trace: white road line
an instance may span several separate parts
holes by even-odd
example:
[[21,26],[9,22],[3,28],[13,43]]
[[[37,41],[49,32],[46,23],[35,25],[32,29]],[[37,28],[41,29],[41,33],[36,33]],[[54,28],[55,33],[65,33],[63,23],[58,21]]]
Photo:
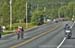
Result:
[[[67,38],[65,36],[61,43],[56,47],[58,48],[62,47],[61,46]],[[75,20],[71,27],[72,28],[74,26],[75,22]]]
[[63,41],[56,47],[59,48],[60,48],[62,44],[63,44],[66,39],[66,37],[64,37]]
[[71,27],[72,28],[74,26],[75,22],[75,20]]

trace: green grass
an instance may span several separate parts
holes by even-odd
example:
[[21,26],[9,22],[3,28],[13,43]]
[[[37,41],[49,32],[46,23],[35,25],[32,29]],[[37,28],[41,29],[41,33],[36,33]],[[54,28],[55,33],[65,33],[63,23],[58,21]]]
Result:
[[2,32],[2,35],[10,34],[14,32]]
[[30,23],[28,23],[28,28],[26,28],[26,24],[24,23],[20,23],[20,24],[18,23],[14,23],[12,26],[12,30],[10,30],[9,25],[6,26],[6,31],[8,32],[2,32],[2,35],[10,34],[14,32],[10,32],[8,31],[16,30],[16,29],[18,26],[22,26],[24,29],[28,29],[33,27],[37,25],[34,25]]
[[[12,30],[15,30],[18,26],[22,26],[24,29],[28,29],[26,27],[26,23],[14,23],[12,26]],[[28,23],[28,28],[30,28],[35,26],[37,26],[30,23]],[[10,28],[8,24],[6,27],[7,30],[10,30]]]

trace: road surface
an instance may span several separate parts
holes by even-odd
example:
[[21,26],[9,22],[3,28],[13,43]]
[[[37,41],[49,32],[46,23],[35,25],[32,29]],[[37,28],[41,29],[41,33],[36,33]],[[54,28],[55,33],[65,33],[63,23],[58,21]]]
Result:
[[66,39],[60,48],[75,48],[75,24],[72,29],[72,35],[71,39]]
[[[20,40],[18,40],[16,39],[16,35],[7,38],[4,38],[0,40],[0,48],[57,48],[58,45],[60,45],[61,42],[61,43],[64,37],[64,26],[66,23],[69,23],[70,26],[72,26],[73,23],[69,21],[66,21],[66,22],[59,22],[59,23],[49,23],[45,25],[40,26],[37,29],[31,30],[25,33],[24,35],[24,39],[20,39]],[[72,41],[74,41],[74,38],[67,40],[64,41],[65,43],[62,44],[61,48],[63,48],[63,46],[66,44],[67,45],[68,43],[71,43],[71,45],[75,43],[73,42]],[[74,32],[75,27],[73,27],[73,29],[72,28],[73,32]],[[69,42],[69,41],[71,41]],[[74,36],[74,35],[73,35]],[[72,39],[73,39],[73,40]],[[72,42],[72,43],[71,42]]]

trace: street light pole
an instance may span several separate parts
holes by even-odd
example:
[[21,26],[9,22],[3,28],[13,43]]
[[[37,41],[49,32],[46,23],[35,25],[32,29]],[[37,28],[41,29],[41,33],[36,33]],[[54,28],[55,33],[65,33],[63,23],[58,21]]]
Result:
[[26,28],[28,28],[28,18],[27,15],[28,17],[28,12],[27,7],[28,9],[28,3],[26,1]]
[[12,0],[10,0],[10,31],[12,28]]

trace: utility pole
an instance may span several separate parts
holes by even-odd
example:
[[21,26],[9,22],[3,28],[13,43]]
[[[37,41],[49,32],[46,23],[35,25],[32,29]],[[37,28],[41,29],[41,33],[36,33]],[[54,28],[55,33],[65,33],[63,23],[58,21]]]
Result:
[[46,12],[46,8],[45,6],[43,12],[44,10],[44,24],[46,21],[46,17],[45,12],[46,14],[45,10]]
[[27,18],[28,14],[28,8],[27,10],[28,6],[28,3],[26,1],[26,28],[28,28],[28,16]]
[[12,0],[10,0],[10,31],[12,28]]

